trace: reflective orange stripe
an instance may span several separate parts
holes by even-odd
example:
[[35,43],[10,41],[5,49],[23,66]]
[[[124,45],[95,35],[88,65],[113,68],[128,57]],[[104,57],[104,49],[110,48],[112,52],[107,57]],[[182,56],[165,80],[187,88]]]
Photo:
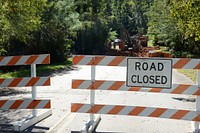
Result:
[[48,103],[43,107],[46,108],[51,108],[51,102],[49,100]]
[[32,55],[32,57],[31,55],[25,63],[26,64],[33,64],[34,62],[38,57],[38,55]]
[[161,92],[163,90],[159,88],[153,88],[148,91],[150,92]]
[[50,78],[48,78],[48,80],[41,86],[47,86],[51,85],[50,80]]
[[74,56],[73,59],[72,64],[75,65],[79,63],[85,56]]
[[29,105],[27,108],[28,109],[32,109],[37,108],[35,107],[39,104],[41,100],[33,100]]
[[17,109],[23,102],[23,100],[16,100],[13,104],[9,109]]
[[173,94],[181,94],[191,86],[192,85],[181,85],[183,84],[180,85],[176,88],[174,88],[176,89],[171,92]]
[[8,63],[7,65],[15,65],[19,60],[22,56],[14,56]]
[[73,89],[77,89],[84,81],[85,80],[76,80],[72,82],[72,87]]
[[176,119],[180,119],[186,115],[189,111],[184,110],[180,110],[178,111],[172,116],[169,118]]
[[5,57],[0,57],[0,63],[4,58]]
[[156,110],[152,112],[149,116],[152,117],[158,117],[162,115],[167,109],[161,108],[157,108]]
[[4,106],[3,105],[8,101],[6,100],[0,100],[0,108]]
[[5,80],[6,79],[0,79],[0,84],[2,84]]
[[124,83],[124,81],[116,81],[118,82],[114,82],[114,84],[107,89],[109,90],[118,90]]
[[136,116],[142,112],[145,108],[146,107],[136,107],[127,115],[132,115]]
[[23,78],[16,78],[7,86],[10,87],[16,87],[22,79]]
[[105,81],[96,81],[90,85],[87,89],[96,89],[100,87]]
[[101,62],[105,57],[103,56],[99,56],[101,57],[93,57],[93,59],[86,65],[98,65],[100,61]]
[[116,57],[106,66],[116,66],[120,64],[126,57],[120,56]]
[[39,79],[38,77],[34,77],[36,78],[32,78],[25,86],[34,86],[35,84]]
[[194,67],[194,69],[200,69],[200,61],[197,65],[197,66]]
[[194,95],[200,95],[200,88],[193,94]]
[[183,68],[189,61],[190,63],[190,59],[180,59],[180,60],[176,62],[177,63],[173,65],[173,68]]
[[43,61],[41,64],[49,64],[50,62],[50,55],[48,55]]
[[127,91],[137,91],[141,90],[141,87],[132,87]]
[[200,121],[200,113],[199,115],[195,117],[192,121]]
[[82,104],[73,104],[71,107],[71,112],[76,112],[84,105]]
[[125,107],[121,106],[116,105],[116,106],[113,107],[115,108],[111,108],[113,109],[109,111],[108,114],[117,114]]
[[96,112],[100,111],[100,109],[101,109],[105,106],[103,105],[95,105],[91,107],[87,112],[88,113],[98,113]]

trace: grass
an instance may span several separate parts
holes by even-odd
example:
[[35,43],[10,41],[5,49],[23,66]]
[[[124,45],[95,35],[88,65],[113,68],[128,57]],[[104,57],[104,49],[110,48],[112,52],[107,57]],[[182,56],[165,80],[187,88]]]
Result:
[[197,70],[189,69],[180,69],[177,71],[185,75],[190,78],[190,79],[196,83],[197,79]]
[[[70,59],[66,59],[68,60],[64,62],[59,64],[47,65],[37,65],[36,68],[37,71],[36,74],[38,77],[43,76],[48,76],[57,71],[66,69],[70,69],[72,64],[72,58],[68,58]],[[7,72],[0,72],[0,76],[1,78],[5,78],[22,77],[30,77],[31,75],[30,66],[19,66],[18,70]]]

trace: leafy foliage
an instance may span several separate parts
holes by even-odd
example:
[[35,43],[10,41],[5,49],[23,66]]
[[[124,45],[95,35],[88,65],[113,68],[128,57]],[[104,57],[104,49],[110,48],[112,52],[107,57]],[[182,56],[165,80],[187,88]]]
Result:
[[[74,0],[50,0],[47,2],[46,0],[40,1],[42,0],[28,0],[26,1],[16,0],[13,2],[3,2],[1,9],[5,11],[0,15],[5,16],[0,22],[4,21],[9,23],[1,23],[2,31],[1,38],[2,50],[0,51],[1,55],[5,54],[9,55],[30,54],[35,54],[50,53],[51,55],[52,62],[57,62],[64,61],[70,53],[70,49],[73,42],[73,38],[76,37],[76,31],[82,27],[82,23],[79,19],[79,14],[75,10],[75,5]],[[16,13],[12,13],[6,12],[6,9],[14,5],[16,6]],[[5,50],[10,52],[6,54]],[[27,6],[28,3],[31,6]],[[6,6],[6,8],[3,7]]]
[[39,30],[31,35],[33,37],[32,38],[29,42],[29,54],[30,52],[37,53],[50,53],[51,55],[52,62],[61,62],[65,60],[70,53],[70,49],[72,44],[73,44],[73,38],[76,37],[76,31],[80,29],[82,27],[82,23],[79,19],[79,15],[75,10],[75,5],[73,0],[59,0],[55,1],[52,1],[48,3],[48,7],[45,11],[43,15],[43,25],[40,30]]
[[6,0],[0,0],[0,43],[6,43],[12,38],[16,38],[20,40],[25,41],[29,38],[29,33],[36,30],[40,28],[41,24],[41,15],[44,10],[44,7],[46,7],[46,0],[12,0],[14,1]]
[[178,26],[181,32],[184,34],[185,38],[194,37],[196,42],[200,40],[200,1],[198,0],[186,0],[188,1],[182,0],[171,0],[172,9],[171,12],[172,17],[174,17],[178,22]]
[[79,31],[79,35],[75,45],[75,49],[78,53],[93,54],[98,54],[96,53],[103,54],[104,52],[104,46],[103,44],[110,40],[111,29],[116,32],[116,37],[111,39],[119,38],[122,39],[126,42],[130,42],[130,36],[133,35],[140,33],[141,34],[146,34],[147,32],[147,17],[145,13],[149,8],[152,0],[140,0],[142,1],[134,0],[120,0],[116,1],[112,0],[97,0],[99,1],[89,0],[83,1],[77,0],[77,10],[81,16],[81,20],[85,22],[85,25],[83,30]]
[[0,0],[0,55],[38,54],[50,53],[51,55],[52,62],[59,62],[64,61],[71,52],[82,54],[105,54],[105,45],[108,41],[112,41],[116,38],[123,39],[128,44],[130,44],[130,37],[139,34],[147,34],[153,38],[154,45],[163,45],[169,47],[170,51],[176,56],[193,57],[200,57],[200,1],[198,0],[133,0],[11,0]]
[[[11,0],[13,1],[7,0],[0,0],[0,55],[6,55],[11,54],[9,48],[13,39],[16,40],[16,39],[21,41],[22,42],[26,43],[30,36],[29,36],[32,31],[35,31],[39,29],[41,25],[41,16],[46,6],[46,0]],[[19,50],[19,48],[15,50]]]
[[176,57],[188,57],[199,56],[200,47],[199,42],[199,30],[200,32],[199,25],[200,25],[199,20],[200,22],[199,15],[199,6],[196,6],[200,3],[197,1],[192,1],[188,0],[188,3],[184,0],[162,0],[164,1],[155,0],[153,5],[151,7],[149,12],[147,13],[149,21],[148,24],[148,34],[154,36],[154,44],[157,45],[162,45],[167,46],[169,47],[172,54]]

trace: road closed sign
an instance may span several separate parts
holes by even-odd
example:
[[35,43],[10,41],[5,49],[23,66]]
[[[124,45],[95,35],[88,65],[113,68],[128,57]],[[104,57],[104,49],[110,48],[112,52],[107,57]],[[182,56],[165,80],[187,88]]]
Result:
[[172,82],[172,60],[170,59],[156,59],[138,58],[128,58],[127,61],[127,78],[126,83],[128,87],[138,87],[157,88],[171,88]]

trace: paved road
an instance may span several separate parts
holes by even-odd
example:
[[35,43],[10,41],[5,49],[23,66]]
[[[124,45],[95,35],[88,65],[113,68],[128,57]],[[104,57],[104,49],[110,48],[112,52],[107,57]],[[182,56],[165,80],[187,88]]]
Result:
[[[80,131],[84,125],[89,119],[89,115],[87,114],[70,113],[70,109],[71,103],[76,102],[89,103],[90,99],[90,91],[80,90],[71,90],[71,79],[90,79],[90,66],[82,66],[76,68],[72,71],[64,71],[63,73],[59,73],[51,79],[52,83],[51,87],[38,87],[37,91],[38,93],[38,98],[43,98],[45,99],[50,98],[52,102],[53,115],[50,117],[37,124],[33,127],[25,131],[28,132],[44,132],[49,130],[53,127],[63,118],[67,115],[66,119],[59,125],[59,127],[55,128],[54,132],[67,133],[73,131]],[[172,120],[164,119],[141,117],[113,116],[102,115],[102,120],[97,128],[96,132],[117,132],[152,133],[187,133],[192,131],[191,126],[191,122],[187,121]],[[176,100],[179,99],[193,99],[193,96],[177,95],[160,94],[146,93],[124,92],[112,91],[95,91],[95,103],[102,104],[117,104],[126,105],[143,106],[164,107],[168,108],[189,109],[195,110],[195,102],[189,102],[182,100]],[[101,80],[120,80],[125,81],[126,77],[126,68],[122,67],[101,67],[97,66],[96,69],[96,79]],[[20,111],[4,112],[0,112],[0,132],[12,132],[11,126],[5,126],[4,123],[11,124],[20,119],[19,115],[24,117],[32,112],[29,109],[28,111]],[[173,83],[185,83],[192,84],[194,83],[184,76],[174,71],[173,74]],[[20,94],[15,96],[9,97],[1,97],[1,99],[8,98],[20,98],[24,97],[26,98],[30,97],[30,94]],[[22,88],[26,90],[30,88],[28,88]]]

